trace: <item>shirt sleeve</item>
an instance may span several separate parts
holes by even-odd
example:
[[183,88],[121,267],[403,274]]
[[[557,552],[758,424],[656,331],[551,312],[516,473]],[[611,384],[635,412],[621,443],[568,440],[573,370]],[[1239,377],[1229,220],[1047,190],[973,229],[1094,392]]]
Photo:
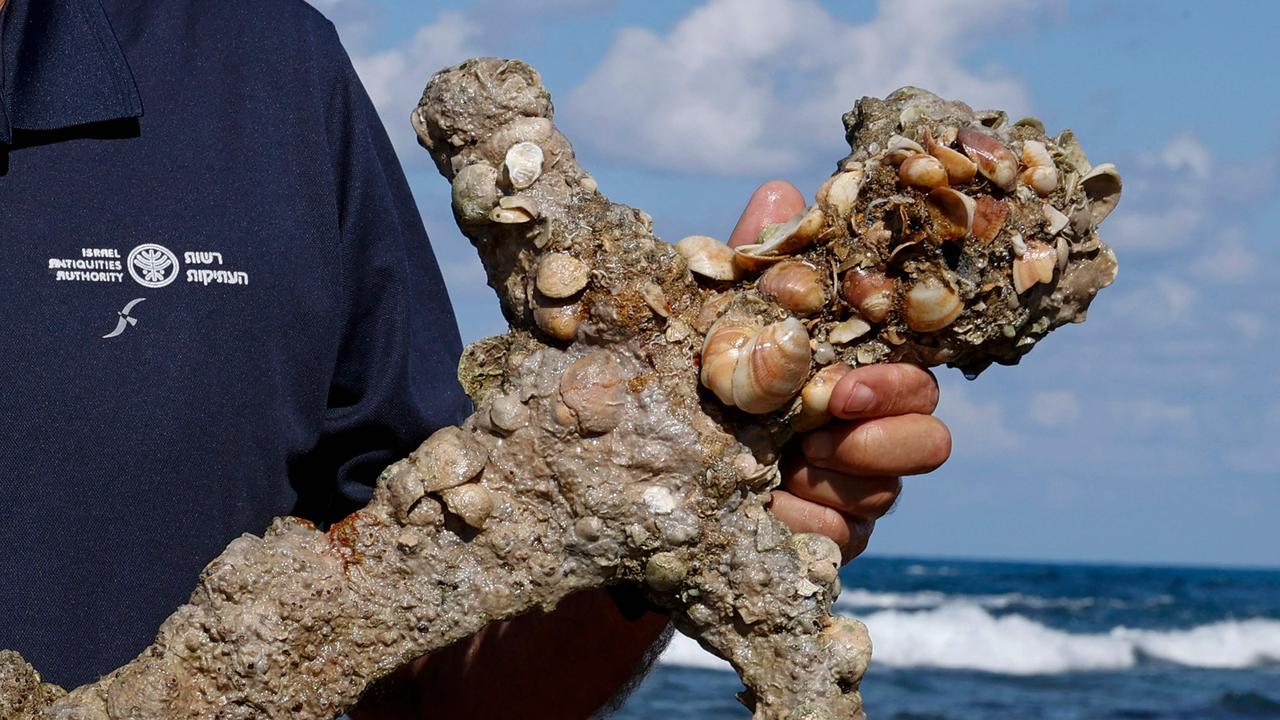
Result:
[[[334,38],[339,76],[329,102],[329,140],[334,172],[342,258],[341,292],[349,303],[318,444],[294,477],[300,494],[298,513],[322,523],[333,522],[366,504],[380,471],[409,452],[438,428],[459,423],[470,412],[470,404],[455,376],[462,345],[450,301],[413,196],[379,116],[346,55]],[[297,479],[315,489],[316,474],[334,481],[325,494],[302,490]]]

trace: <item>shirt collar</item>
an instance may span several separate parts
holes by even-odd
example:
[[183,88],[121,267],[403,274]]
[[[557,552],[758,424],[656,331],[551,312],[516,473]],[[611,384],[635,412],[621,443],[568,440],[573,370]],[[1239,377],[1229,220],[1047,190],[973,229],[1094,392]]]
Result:
[[0,19],[0,144],[10,144],[13,130],[54,130],[80,125],[142,116],[142,106],[134,78],[99,0],[6,0]]

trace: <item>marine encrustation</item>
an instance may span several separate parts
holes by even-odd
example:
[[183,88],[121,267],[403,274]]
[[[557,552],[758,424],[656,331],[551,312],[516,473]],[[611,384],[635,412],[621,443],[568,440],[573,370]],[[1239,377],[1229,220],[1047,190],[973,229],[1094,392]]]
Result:
[[676,626],[734,665],[747,688],[740,697],[759,719],[813,720],[862,716],[858,686],[871,654],[865,627],[829,613],[838,588],[839,549],[826,537],[791,533],[765,509],[780,447],[793,433],[824,423],[830,386],[851,366],[894,361],[956,366],[972,376],[993,362],[1014,363],[1053,327],[1081,320],[1095,293],[1115,278],[1115,258],[1095,230],[1119,200],[1121,181],[1112,165],[1091,166],[1069,130],[1050,138],[1036,119],[1014,121],[912,88],[860,101],[843,119],[852,151],[817,191],[815,205],[736,250],[705,236],[670,245],[653,237],[649,215],[605,198],[552,121],[552,101],[533,68],[514,60],[471,60],[434,75],[411,118],[421,141],[452,186],[454,216],[479,252],[512,330],[468,347],[458,373],[477,410],[462,426],[442,429],[381,475],[372,504],[324,533],[294,518],[280,518],[261,537],[241,536],[205,569],[191,599],[161,626],[154,644],[128,665],[70,694],[46,684],[15,653],[0,654],[0,717],[89,720],[159,718],[329,720],[353,704],[372,683],[406,662],[499,620],[556,603],[575,590],[626,582],[641,584],[653,602],[671,610]]

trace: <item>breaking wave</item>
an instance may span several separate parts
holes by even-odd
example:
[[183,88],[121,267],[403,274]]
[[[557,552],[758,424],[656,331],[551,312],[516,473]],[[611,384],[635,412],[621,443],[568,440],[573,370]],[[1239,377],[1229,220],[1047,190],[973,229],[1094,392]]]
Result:
[[[907,610],[912,605],[898,605],[863,616],[875,643],[874,662],[880,667],[902,668],[925,667],[978,671],[1011,675],[1035,675],[1085,671],[1123,670],[1148,662],[1170,663],[1190,667],[1225,669],[1239,669],[1280,663],[1280,620],[1260,618],[1220,621],[1184,629],[1150,630],[1116,627],[1105,633],[1072,633],[1045,625],[1018,613],[995,616],[987,608],[975,602],[958,602],[938,602],[925,609]],[[681,635],[677,637],[659,661],[666,664],[726,670],[730,667]],[[852,599],[842,598],[841,607],[856,606]]]

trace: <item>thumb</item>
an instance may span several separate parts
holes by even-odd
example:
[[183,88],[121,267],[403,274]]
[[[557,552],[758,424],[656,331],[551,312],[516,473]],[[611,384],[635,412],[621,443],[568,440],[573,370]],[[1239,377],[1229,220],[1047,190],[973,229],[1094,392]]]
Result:
[[805,198],[795,186],[783,180],[772,180],[763,184],[754,191],[731,235],[728,244],[733,247],[754,243],[759,233],[766,225],[780,223],[785,221],[806,208]]

